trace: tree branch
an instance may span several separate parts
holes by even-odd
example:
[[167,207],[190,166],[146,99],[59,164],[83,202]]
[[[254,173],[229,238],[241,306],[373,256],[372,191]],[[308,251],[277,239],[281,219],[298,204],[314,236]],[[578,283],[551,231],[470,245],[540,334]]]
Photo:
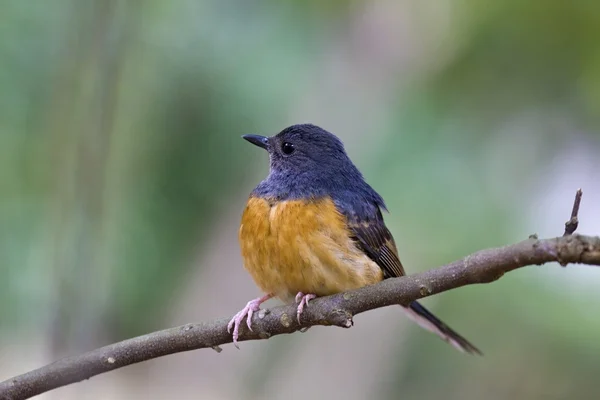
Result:
[[[600,237],[585,236],[569,234],[561,237],[539,240],[535,235],[524,241],[513,245],[479,251],[462,259],[435,269],[410,276],[388,279],[378,284],[352,291],[315,299],[304,312],[301,326],[296,319],[296,305],[290,305],[261,310],[253,318],[253,332],[243,329],[239,341],[265,339],[277,335],[291,333],[317,325],[333,325],[347,328],[353,326],[353,316],[369,310],[396,304],[407,304],[414,300],[467,285],[493,282],[508,272],[525,266],[556,262],[562,265],[573,263],[600,265]],[[81,355],[63,359],[38,369],[0,383],[0,399],[21,400],[128,365],[175,353],[204,348],[210,348],[221,351],[219,346],[233,341],[226,329],[229,317],[215,321],[186,325],[152,333],[106,346]]]

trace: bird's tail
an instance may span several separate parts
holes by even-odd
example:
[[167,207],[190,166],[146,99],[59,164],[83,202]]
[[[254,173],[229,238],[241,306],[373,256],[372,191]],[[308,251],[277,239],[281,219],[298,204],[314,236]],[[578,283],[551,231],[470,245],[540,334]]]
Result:
[[445,341],[449,343],[454,347],[463,352],[474,354],[482,355],[481,351],[463,337],[440,320],[418,302],[414,301],[407,307],[404,308],[410,318],[412,319],[423,328],[437,335]]

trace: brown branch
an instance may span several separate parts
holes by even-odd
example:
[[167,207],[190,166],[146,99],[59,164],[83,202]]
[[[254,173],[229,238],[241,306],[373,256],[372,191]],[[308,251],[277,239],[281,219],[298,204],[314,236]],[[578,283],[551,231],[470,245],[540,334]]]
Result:
[[[302,325],[297,322],[295,304],[260,310],[253,319],[253,332],[242,330],[240,341],[264,339],[277,335],[294,332],[318,325],[333,325],[347,328],[353,326],[353,316],[373,309],[396,304],[407,304],[414,300],[467,285],[493,282],[508,272],[525,266],[556,262],[562,265],[573,263],[600,265],[600,237],[572,235],[577,225],[576,221],[566,236],[540,240],[534,235],[528,239],[513,245],[479,251],[462,259],[438,268],[410,276],[388,279],[378,284],[348,292],[313,300],[303,314]],[[81,355],[63,359],[33,371],[15,377],[0,383],[0,400],[21,400],[122,367],[167,355],[208,347],[221,352],[220,345],[231,343],[232,339],[226,328],[229,318],[209,322],[186,325],[152,333],[106,346]],[[582,191],[577,192],[571,220],[576,220]]]
[[[453,263],[415,275],[385,280],[381,283],[356,290],[313,300],[303,314],[303,324],[299,325],[295,317],[296,307],[291,305],[262,310],[255,315],[253,322],[254,332],[250,332],[246,329],[241,333],[240,341],[264,339],[277,335],[294,332],[306,327],[319,325],[352,326],[353,316],[366,311],[395,304],[406,304],[414,300],[467,285],[494,282],[507,272],[529,265],[539,265],[550,262],[600,265],[600,237],[570,235],[562,237],[540,240],[532,238],[513,245],[479,251]],[[225,318],[216,321],[191,324],[156,332],[103,347],[84,354],[64,359],[0,383],[0,399],[20,400],[132,364],[175,353],[204,348],[220,350],[219,346],[233,341],[225,329],[229,318]]]
[[564,236],[570,235],[574,233],[578,226],[578,214],[581,200],[582,196],[582,190],[578,188],[575,198],[572,210],[571,217],[565,224],[565,231],[563,235]]

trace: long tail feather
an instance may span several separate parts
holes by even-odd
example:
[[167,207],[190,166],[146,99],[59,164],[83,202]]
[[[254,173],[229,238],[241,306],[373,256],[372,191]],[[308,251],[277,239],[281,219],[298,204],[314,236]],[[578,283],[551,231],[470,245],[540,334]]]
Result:
[[449,343],[454,347],[462,352],[467,352],[465,353],[482,355],[481,351],[463,337],[440,320],[419,303],[415,301],[410,304],[409,306],[404,308],[410,318],[412,319],[423,328],[437,335],[445,341]]

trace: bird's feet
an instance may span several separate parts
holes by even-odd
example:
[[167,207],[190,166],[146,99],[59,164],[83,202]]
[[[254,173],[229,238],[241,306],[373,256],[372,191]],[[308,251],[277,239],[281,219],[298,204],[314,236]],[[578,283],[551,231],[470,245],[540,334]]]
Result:
[[297,304],[298,302],[297,313],[297,318],[299,325],[300,323],[301,315],[303,311],[305,306],[308,306],[308,302],[313,299],[317,297],[315,294],[305,294],[301,292],[300,292],[296,295],[295,300]]
[[270,299],[274,295],[270,294],[252,300],[247,303],[245,307],[236,314],[229,322],[227,328],[228,333],[230,333],[233,326],[233,331],[232,336],[234,345],[239,349],[237,342],[239,335],[239,329],[242,322],[246,317],[246,324],[250,331],[252,331],[252,317],[254,313],[260,309],[260,305],[264,302]]

